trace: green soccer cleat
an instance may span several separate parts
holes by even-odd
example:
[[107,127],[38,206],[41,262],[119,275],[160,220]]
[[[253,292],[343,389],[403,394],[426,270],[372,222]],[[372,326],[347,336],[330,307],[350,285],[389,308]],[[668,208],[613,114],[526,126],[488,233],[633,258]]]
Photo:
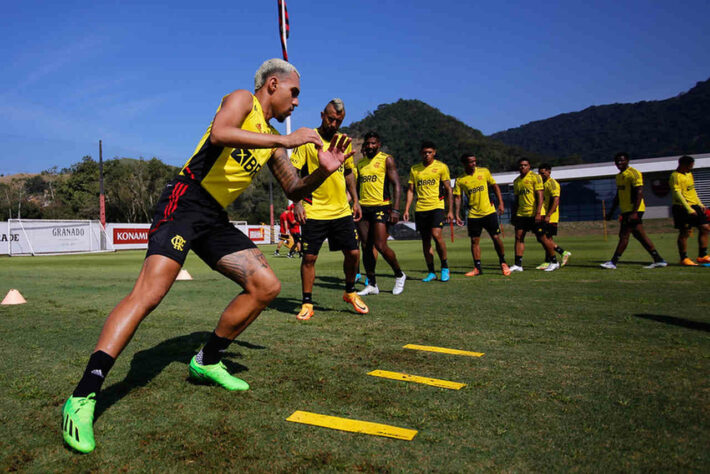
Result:
[[96,403],[94,392],[85,397],[77,397],[71,396],[65,403],[63,407],[62,424],[63,440],[72,448],[82,453],[91,453],[95,448],[95,443],[93,431],[93,425],[94,411]]
[[536,267],[536,269],[541,270],[546,270],[550,265],[550,263],[549,262],[545,262]]
[[566,265],[567,265],[568,261],[572,254],[570,251],[564,251],[562,255],[562,260],[561,265],[562,267]]
[[219,385],[230,391],[245,391],[249,389],[248,383],[228,373],[224,364],[220,361],[219,363],[211,365],[201,365],[197,363],[194,356],[189,365],[189,373],[191,378],[198,382]]

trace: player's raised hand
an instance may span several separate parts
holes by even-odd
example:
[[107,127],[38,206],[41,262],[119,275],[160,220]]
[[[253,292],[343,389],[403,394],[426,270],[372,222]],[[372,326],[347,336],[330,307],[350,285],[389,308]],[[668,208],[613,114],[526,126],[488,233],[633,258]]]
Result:
[[329,173],[333,173],[335,171],[343,164],[345,160],[352,156],[355,152],[345,153],[345,152],[351,143],[351,139],[345,135],[336,135],[331,141],[328,149],[318,148],[318,158],[320,167]]
[[309,128],[303,127],[284,137],[286,142],[286,148],[294,148],[307,143],[313,143],[317,148],[321,148],[323,144],[321,139],[316,130]]

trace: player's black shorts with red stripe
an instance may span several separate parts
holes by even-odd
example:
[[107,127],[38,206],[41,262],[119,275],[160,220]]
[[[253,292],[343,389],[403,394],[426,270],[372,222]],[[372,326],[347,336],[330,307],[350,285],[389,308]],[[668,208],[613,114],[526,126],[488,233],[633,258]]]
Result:
[[257,247],[250,239],[229,222],[227,213],[217,201],[198,183],[186,178],[180,177],[167,184],[159,200],[149,233],[149,239],[146,257],[153,255],[162,255],[174,260],[182,265],[190,248],[213,269],[223,256],[239,251]]
[[362,214],[362,220],[372,223],[384,223],[388,225],[390,216],[391,208],[389,205],[384,205],[380,206],[361,206]]
[[672,205],[672,212],[674,223],[674,228],[682,230],[689,229],[692,227],[699,227],[709,222],[703,208],[697,205],[692,205],[691,208],[697,213],[694,215],[689,214],[683,205]]
[[469,237],[480,237],[484,228],[491,236],[494,236],[501,233],[497,214],[494,212],[490,214],[479,218],[468,218],[468,225],[467,223]]
[[343,250],[358,250],[359,242],[358,234],[353,219],[352,214],[341,218],[326,220],[307,219],[305,225],[302,226],[303,250],[304,254],[318,255],[323,242],[327,237],[330,251]]
[[545,226],[544,221],[537,222],[533,216],[529,217],[523,216],[514,216],[512,222],[516,230],[521,229],[525,232],[531,231],[538,237],[544,234]]
[[632,219],[631,216],[634,212],[628,212],[620,214],[620,230],[624,230],[628,228],[633,229],[642,224],[642,218],[645,212],[641,211],[636,213],[637,217]]

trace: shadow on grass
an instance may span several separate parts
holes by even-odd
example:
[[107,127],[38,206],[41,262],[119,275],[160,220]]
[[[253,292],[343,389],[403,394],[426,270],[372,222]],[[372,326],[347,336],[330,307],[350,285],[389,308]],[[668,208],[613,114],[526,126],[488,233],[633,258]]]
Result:
[[[187,366],[193,356],[208,339],[211,333],[202,331],[166,340],[149,349],[138,352],[133,356],[128,374],[123,380],[108,387],[101,392],[96,408],[95,419],[99,418],[105,411],[132,391],[138,388],[145,386],[169,365],[174,362],[179,362],[185,364],[185,372],[187,376]],[[248,368],[240,364],[224,359],[223,361],[229,372],[234,374],[248,370]],[[238,340],[233,343],[232,348],[236,345],[250,349],[264,350],[266,347]],[[226,354],[229,357],[242,357],[239,353],[228,350]]]
[[[302,303],[302,300],[294,298],[286,298],[278,297],[270,303],[269,308],[286,314],[295,316],[300,311]],[[314,310],[321,312],[325,312],[332,311],[332,309],[324,307],[314,303]]]
[[671,316],[647,314],[636,314],[633,316],[640,318],[682,327],[706,332],[710,332],[710,323],[695,321]]

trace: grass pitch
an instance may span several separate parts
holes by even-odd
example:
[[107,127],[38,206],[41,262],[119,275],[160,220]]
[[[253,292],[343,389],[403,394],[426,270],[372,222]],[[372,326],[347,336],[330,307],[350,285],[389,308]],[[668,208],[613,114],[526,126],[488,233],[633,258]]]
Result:
[[[100,255],[0,259],[0,297],[13,287],[21,291],[28,304],[0,307],[0,469],[7,471],[250,471],[254,472],[367,471],[705,471],[710,464],[710,320],[708,297],[710,268],[641,269],[651,259],[632,241],[617,271],[602,271],[597,265],[610,257],[616,242],[595,236],[560,237],[557,242],[574,253],[568,266],[552,274],[533,270],[543,257],[539,245],[529,238],[524,262],[526,271],[506,278],[499,274],[490,240],[483,239],[484,275],[471,279],[462,275],[472,267],[468,243],[461,233],[449,251],[452,281],[421,283],[424,269],[419,242],[392,242],[410,281],[399,298],[388,293],[394,281],[384,260],[378,263],[379,296],[367,297],[372,313],[358,316],[342,302],[342,255],[324,251],[317,264],[314,319],[300,323],[294,316],[301,302],[298,260],[268,257],[284,285],[280,296],[231,347],[224,363],[252,385],[251,391],[237,394],[187,381],[188,360],[205,341],[223,307],[238,291],[234,284],[210,270],[193,255],[185,265],[195,280],[177,283],[158,309],[144,322],[108,377],[98,406],[95,427],[97,448],[91,455],[79,455],[61,445],[60,407],[79,379],[108,311],[131,288],[143,258],[142,251]],[[420,430],[411,442],[324,429],[285,421],[296,409]],[[366,376],[377,369],[467,383],[461,391]],[[405,344],[432,345],[486,353],[481,359],[403,349]],[[653,234],[652,239],[671,264],[676,261],[674,234]],[[510,262],[513,241],[505,239]],[[270,256],[273,245],[262,248]]]

